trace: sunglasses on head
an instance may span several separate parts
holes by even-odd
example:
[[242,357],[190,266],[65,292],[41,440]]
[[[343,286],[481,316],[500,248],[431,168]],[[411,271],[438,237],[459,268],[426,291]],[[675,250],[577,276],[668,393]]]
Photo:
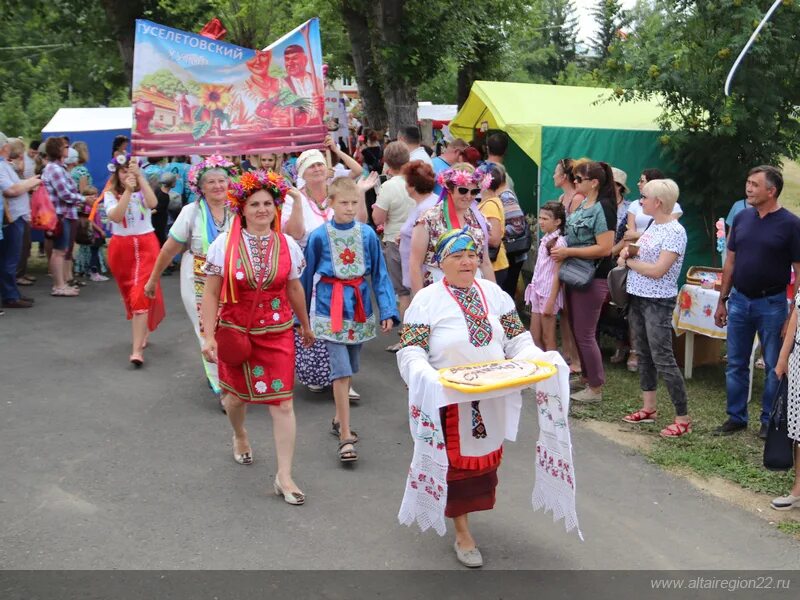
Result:
[[461,194],[464,195],[468,194],[474,197],[478,195],[480,193],[480,189],[475,188],[457,187],[457,191]]

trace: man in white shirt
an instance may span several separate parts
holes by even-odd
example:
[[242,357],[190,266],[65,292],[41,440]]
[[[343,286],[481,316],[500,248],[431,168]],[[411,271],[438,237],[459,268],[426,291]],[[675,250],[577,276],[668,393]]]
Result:
[[416,126],[409,126],[401,129],[398,135],[398,140],[406,145],[409,151],[410,155],[409,161],[420,160],[432,166],[432,160],[424,148],[420,145],[421,139],[420,129]]
[[[388,144],[384,150],[383,159],[390,177],[380,188],[376,201],[372,208],[372,219],[377,227],[383,226],[383,249],[387,267],[398,301],[398,308],[401,319],[410,302],[410,290],[402,284],[402,270],[399,249],[399,238],[401,229],[415,203],[407,192],[405,179],[401,173],[403,168],[409,161],[410,155],[404,143],[397,141]],[[396,351],[393,346],[389,350]]]

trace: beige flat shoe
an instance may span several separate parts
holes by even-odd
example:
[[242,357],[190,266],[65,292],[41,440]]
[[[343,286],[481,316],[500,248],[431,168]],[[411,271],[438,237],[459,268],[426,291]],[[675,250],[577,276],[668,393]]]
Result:
[[457,559],[461,564],[469,568],[478,568],[483,566],[483,562],[482,555],[477,547],[466,551],[463,550],[459,547],[458,542],[454,542],[454,548]]

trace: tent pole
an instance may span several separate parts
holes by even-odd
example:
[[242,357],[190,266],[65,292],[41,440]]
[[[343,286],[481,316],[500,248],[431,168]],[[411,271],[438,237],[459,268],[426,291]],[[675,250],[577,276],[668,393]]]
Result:
[[[541,197],[541,177],[542,169],[541,165],[537,165],[537,182],[536,197],[537,201],[536,206],[536,217],[538,218],[539,211],[540,207]],[[538,226],[535,229],[536,248],[540,242],[540,230]]]

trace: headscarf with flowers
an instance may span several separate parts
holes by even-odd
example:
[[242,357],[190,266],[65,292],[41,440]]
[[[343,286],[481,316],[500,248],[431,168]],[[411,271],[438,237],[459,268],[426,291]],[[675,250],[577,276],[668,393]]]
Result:
[[241,256],[240,251],[240,240],[242,236],[241,215],[246,201],[255,193],[262,190],[267,191],[272,197],[276,210],[276,214],[272,224],[276,235],[280,234],[280,211],[290,186],[283,176],[273,171],[257,170],[244,173],[237,181],[233,181],[229,186],[228,193],[227,206],[234,214],[234,219],[229,232],[226,244],[223,279],[222,302],[237,303],[236,284],[233,275],[235,267]]
[[192,192],[197,195],[198,208],[201,220],[201,237],[203,253],[206,254],[210,245],[219,234],[219,230],[214,220],[209,206],[200,189],[200,184],[204,175],[211,170],[223,170],[229,178],[235,178],[238,173],[234,164],[220,155],[210,155],[199,163],[191,167],[188,173],[188,184]]
[[459,187],[477,186],[481,190],[488,189],[491,183],[491,176],[487,173],[483,172],[479,170],[473,171],[465,169],[450,168],[440,172],[437,176],[437,182],[442,188],[440,199],[443,203],[443,212],[446,224],[449,229],[460,229],[462,226],[458,219],[450,188]]

